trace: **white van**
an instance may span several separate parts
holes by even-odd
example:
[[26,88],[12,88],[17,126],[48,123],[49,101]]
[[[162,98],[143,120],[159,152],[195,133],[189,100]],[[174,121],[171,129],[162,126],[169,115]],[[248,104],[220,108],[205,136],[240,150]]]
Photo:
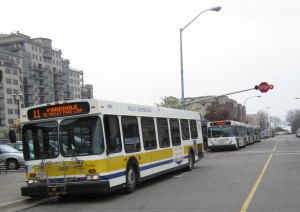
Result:
[[296,137],[300,137],[300,128],[299,128],[296,133]]

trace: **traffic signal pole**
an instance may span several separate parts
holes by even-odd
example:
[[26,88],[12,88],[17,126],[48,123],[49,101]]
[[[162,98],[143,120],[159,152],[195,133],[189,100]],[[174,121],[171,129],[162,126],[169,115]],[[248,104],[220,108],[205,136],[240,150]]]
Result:
[[208,100],[217,98],[233,94],[244,92],[256,89],[256,87],[254,88],[248,89],[234,92],[221,95],[211,97],[207,98],[205,98],[198,100],[190,102],[186,102],[185,105],[187,105],[200,102]]

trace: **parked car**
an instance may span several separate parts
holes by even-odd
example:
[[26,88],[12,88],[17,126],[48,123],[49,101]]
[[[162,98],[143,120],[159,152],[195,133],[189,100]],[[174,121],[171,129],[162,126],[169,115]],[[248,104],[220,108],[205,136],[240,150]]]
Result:
[[267,139],[269,137],[265,132],[261,132],[261,138],[263,139]]
[[10,146],[17,150],[22,152],[23,150],[22,142],[18,141],[15,143],[7,143],[6,145]]
[[272,130],[267,130],[264,132],[270,136],[268,137],[274,137],[274,131]]
[[0,144],[5,144],[10,143],[10,140],[8,139],[0,139]]
[[299,128],[296,133],[296,137],[300,137],[300,128]]
[[26,164],[25,163],[23,156],[23,153],[7,145],[0,145],[0,161],[4,161],[8,170],[19,169],[21,165],[22,166]]

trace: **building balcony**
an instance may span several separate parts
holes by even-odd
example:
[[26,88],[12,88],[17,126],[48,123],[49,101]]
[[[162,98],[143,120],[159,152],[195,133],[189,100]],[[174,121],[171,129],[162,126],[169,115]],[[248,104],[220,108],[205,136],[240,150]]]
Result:
[[48,93],[44,92],[41,92],[37,95],[40,96],[48,96]]
[[64,84],[61,78],[54,78],[53,82],[56,83],[60,84]]
[[3,64],[4,66],[12,68],[18,68],[17,63],[16,65],[15,61],[11,60],[5,60]]
[[0,92],[0,98],[4,98],[4,93],[2,92]]
[[33,78],[35,79],[39,79],[40,80],[45,79],[45,77],[41,75],[35,74],[33,74]]
[[42,66],[38,66],[37,68],[36,66],[32,68],[33,71],[42,72],[43,71]]
[[63,75],[62,71],[59,71],[55,70],[54,72],[53,70],[53,75],[56,76],[62,76]]
[[4,104],[2,101],[0,104],[0,109],[3,109],[5,105]]
[[5,114],[6,113],[0,113],[0,118],[3,119],[6,117]]
[[62,86],[58,86],[54,87],[54,90],[62,90],[63,89]]
[[23,83],[24,86],[28,86],[33,87],[35,83],[32,79],[30,79],[24,78]]
[[48,49],[44,49],[43,54],[42,52],[43,57],[47,58],[52,59],[52,50],[47,48]]

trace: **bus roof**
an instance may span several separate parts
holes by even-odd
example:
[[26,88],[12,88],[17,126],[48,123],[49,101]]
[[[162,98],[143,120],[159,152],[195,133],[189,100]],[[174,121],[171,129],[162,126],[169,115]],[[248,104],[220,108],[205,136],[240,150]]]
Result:
[[57,102],[46,104],[39,105],[21,109],[20,116],[21,123],[25,123],[33,121],[37,121],[55,119],[65,117],[79,116],[85,114],[85,115],[98,114],[128,115],[139,116],[148,117],[146,116],[153,117],[178,118],[183,119],[193,119],[200,120],[199,112],[160,107],[140,105],[136,104],[124,103],[111,101],[92,99],[87,99],[83,100],[82,99],[78,100],[73,100],[69,101]]

